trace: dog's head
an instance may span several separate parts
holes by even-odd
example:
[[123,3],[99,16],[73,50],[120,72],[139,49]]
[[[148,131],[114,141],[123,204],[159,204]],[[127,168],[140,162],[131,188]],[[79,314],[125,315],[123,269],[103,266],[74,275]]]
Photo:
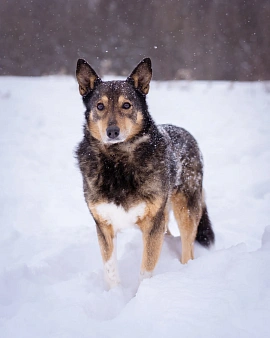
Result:
[[149,90],[149,84],[152,76],[151,61],[149,58],[144,58],[137,66],[125,81],[109,81],[103,82],[97,74],[85,60],[79,59],[77,63],[76,75],[79,86],[79,91],[83,98],[84,103],[87,109],[86,113],[87,127],[92,136],[105,144],[109,144],[123,142],[130,139],[139,133],[144,127],[144,116],[146,108],[145,97]]

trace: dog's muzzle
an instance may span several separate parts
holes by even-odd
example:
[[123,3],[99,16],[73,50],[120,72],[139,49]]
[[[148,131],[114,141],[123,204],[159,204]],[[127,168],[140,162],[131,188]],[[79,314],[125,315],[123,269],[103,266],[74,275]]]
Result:
[[112,140],[117,138],[119,136],[120,132],[120,128],[116,126],[110,126],[106,129],[106,133],[109,139],[113,139]]

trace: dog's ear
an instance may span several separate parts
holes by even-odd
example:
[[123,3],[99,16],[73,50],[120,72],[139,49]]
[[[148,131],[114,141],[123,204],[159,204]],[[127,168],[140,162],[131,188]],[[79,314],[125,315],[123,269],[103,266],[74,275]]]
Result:
[[82,96],[87,94],[92,90],[94,89],[95,85],[99,82],[101,82],[101,79],[99,77],[89,64],[83,59],[78,59],[77,63],[76,74],[77,79],[79,86],[79,91]]
[[149,84],[151,80],[152,76],[151,59],[149,58],[144,58],[137,66],[133,71],[129,77],[128,76],[127,81],[133,84],[135,88],[140,90],[142,93],[146,95],[149,91]]

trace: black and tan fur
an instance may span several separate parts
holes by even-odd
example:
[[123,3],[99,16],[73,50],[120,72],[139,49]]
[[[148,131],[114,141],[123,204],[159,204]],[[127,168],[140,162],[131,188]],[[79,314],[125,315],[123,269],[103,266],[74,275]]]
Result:
[[107,263],[113,259],[115,228],[110,220],[115,215],[108,216],[99,210],[106,210],[106,205],[117,207],[127,213],[136,212],[136,206],[143,206],[143,214],[139,212],[136,221],[137,226],[141,229],[143,236],[143,256],[141,268],[141,277],[151,276],[158,260],[162,245],[164,233],[167,231],[169,210],[172,208],[180,230],[182,245],[182,253],[181,262],[185,263],[194,258],[193,245],[195,239],[203,245],[207,247],[214,242],[214,235],[208,215],[203,193],[202,183],[203,179],[203,164],[201,154],[196,141],[186,130],[172,125],[165,125],[157,126],[148,111],[146,99],[152,74],[150,58],[146,58],[139,64],[125,81],[113,81],[103,82],[86,61],[79,59],[76,74],[79,85],[79,90],[86,108],[85,117],[84,136],[76,151],[82,175],[85,199],[96,224],[97,232],[108,283],[111,288],[120,282],[116,272],[116,277],[107,277],[114,274],[113,269],[117,269],[113,263],[111,267]]

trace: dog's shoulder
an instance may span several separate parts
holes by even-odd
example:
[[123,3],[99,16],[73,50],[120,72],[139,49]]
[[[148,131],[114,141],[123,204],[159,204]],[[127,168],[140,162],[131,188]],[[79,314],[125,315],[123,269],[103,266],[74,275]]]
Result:
[[185,161],[190,160],[195,157],[198,161],[202,162],[202,156],[197,142],[195,138],[186,130],[184,128],[169,124],[158,125],[159,130],[167,139],[170,145],[172,151],[179,157],[181,161]]

